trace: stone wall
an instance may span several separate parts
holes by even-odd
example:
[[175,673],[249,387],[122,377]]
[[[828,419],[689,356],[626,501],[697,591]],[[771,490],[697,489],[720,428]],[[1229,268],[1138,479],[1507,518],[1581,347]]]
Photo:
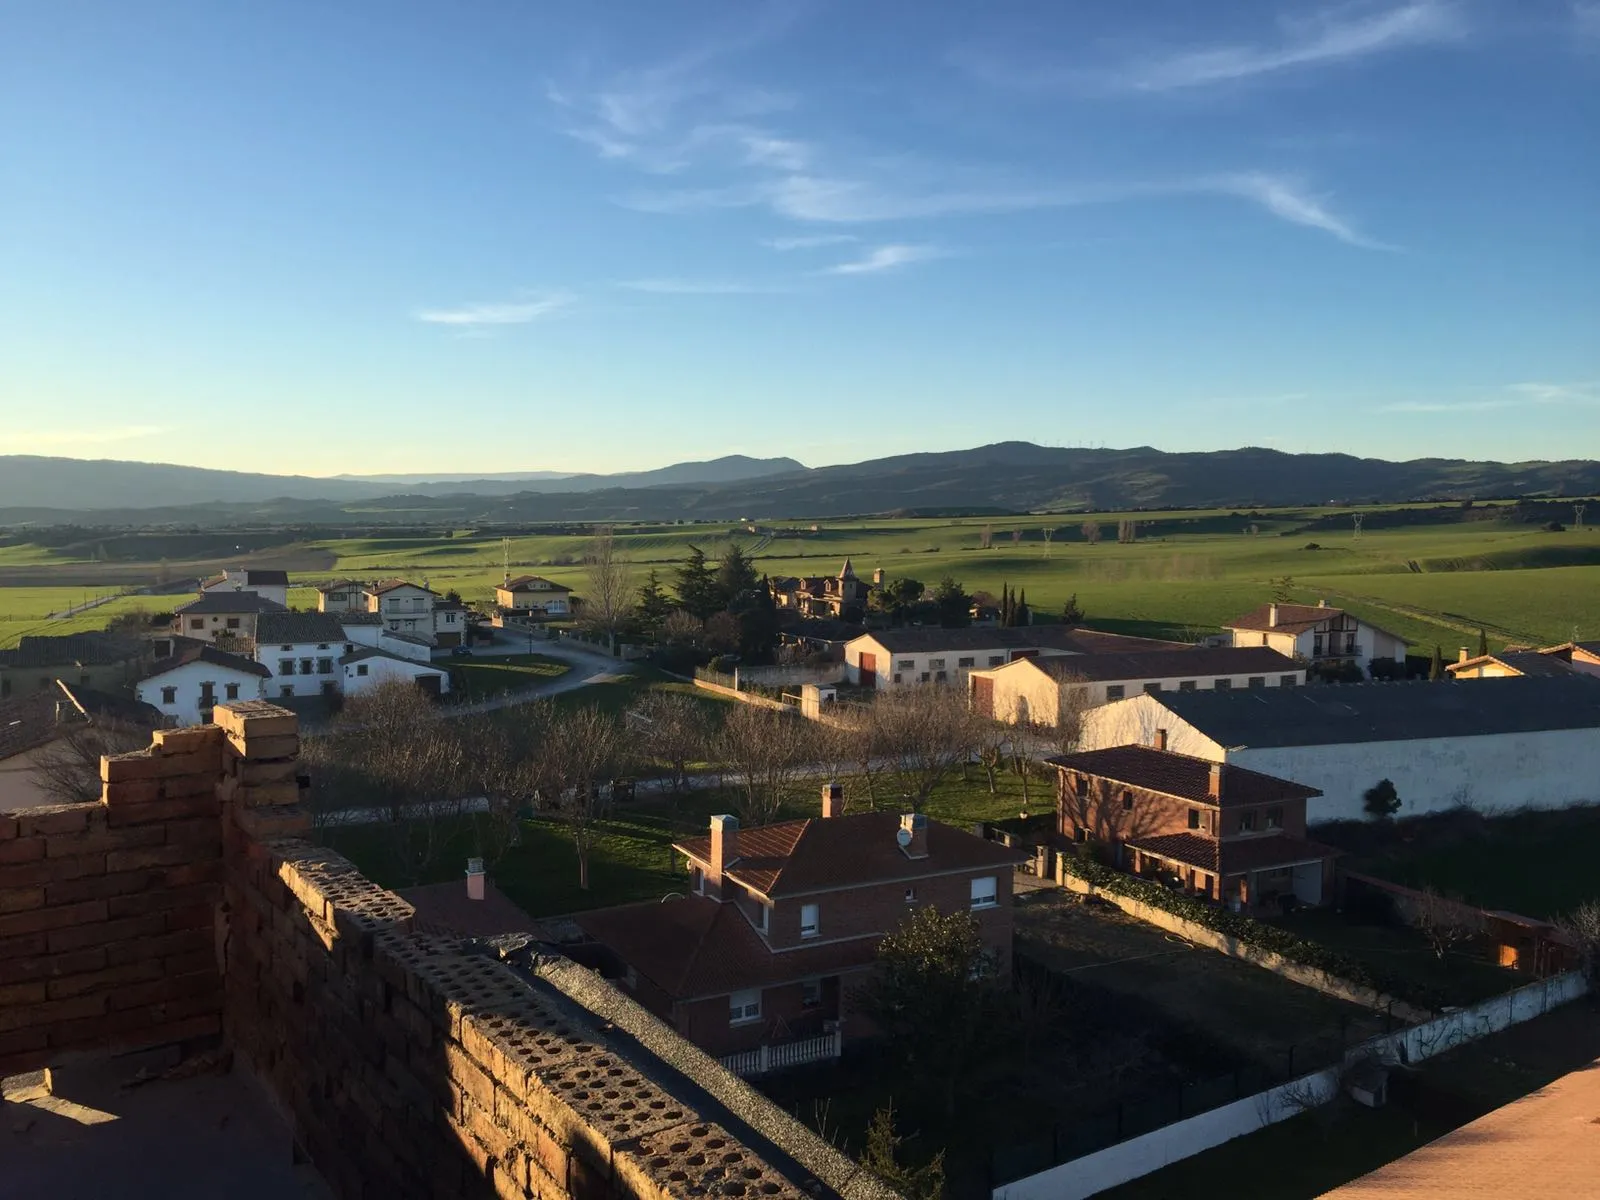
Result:
[[[254,1070],[287,1116],[296,1142],[341,1197],[603,1197],[711,1196],[894,1200],[894,1194],[585,968],[526,949],[479,945],[416,932],[410,905],[364,878],[349,861],[303,839],[309,821],[298,805],[296,719],[285,710],[254,700],[217,707],[217,725],[159,735],[150,752],[106,760],[106,803],[16,814],[0,849],[6,863],[41,864],[28,876],[42,903],[9,886],[0,896],[30,912],[60,912],[32,931],[0,925],[0,1029],[26,1036],[7,1044],[0,1074],[47,1065],[64,1050],[193,1039],[221,1030],[240,1064]],[[51,889],[89,879],[132,879],[128,916],[107,895],[50,903]],[[49,980],[94,977],[92,990],[52,999]],[[22,963],[46,982],[12,996],[13,967]],[[82,970],[48,963],[86,948],[100,952]],[[100,973],[140,963],[138,981]],[[73,935],[53,950],[49,935],[64,929]],[[139,1013],[105,1029],[107,1014]]]

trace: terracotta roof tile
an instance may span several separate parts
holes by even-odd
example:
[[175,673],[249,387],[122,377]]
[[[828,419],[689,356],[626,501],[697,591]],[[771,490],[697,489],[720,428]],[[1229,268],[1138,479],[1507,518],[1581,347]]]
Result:
[[1574,669],[1568,659],[1534,650],[1508,651],[1485,655],[1446,665],[1446,670],[1452,674],[1491,663],[1499,663],[1524,676],[1561,676],[1571,674]]
[[[1212,761],[1136,744],[1050,757],[1044,761],[1061,769],[1068,769],[1198,803],[1218,803],[1208,794]],[[1230,764],[1223,764],[1220,806],[1259,804],[1321,796],[1323,792],[1313,787]]]
[[1020,660],[1044,671],[1059,680],[1105,681],[1218,676],[1273,675],[1304,670],[1304,666],[1268,647],[1190,647],[1179,650],[1159,650],[1134,653],[1095,653]]
[[1219,840],[1200,834],[1182,832],[1130,839],[1127,844],[1135,849],[1222,875],[1230,875],[1336,857],[1339,851],[1322,844],[1285,835]]

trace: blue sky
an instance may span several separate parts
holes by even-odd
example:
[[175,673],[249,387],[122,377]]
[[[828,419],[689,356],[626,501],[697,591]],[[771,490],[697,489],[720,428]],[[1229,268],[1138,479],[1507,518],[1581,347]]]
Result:
[[1389,0],[1369,3],[1017,2],[410,2],[18,0],[0,15],[0,451],[144,459],[282,473],[629,469],[737,452],[825,463],[1001,440],[1198,450],[1247,444],[1397,457],[1600,456],[1600,0]]

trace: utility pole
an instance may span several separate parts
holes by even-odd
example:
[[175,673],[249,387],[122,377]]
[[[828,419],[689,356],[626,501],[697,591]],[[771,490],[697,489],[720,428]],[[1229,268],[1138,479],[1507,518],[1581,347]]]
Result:
[[1354,539],[1359,540],[1361,535],[1364,518],[1364,514],[1360,512],[1353,513],[1354,531]]
[[1574,504],[1574,511],[1575,517],[1574,526],[1575,530],[1582,530],[1584,527],[1584,522],[1586,507],[1586,503],[1581,502]]
[[503,548],[503,561],[504,577],[503,582],[508,583],[510,578],[509,569],[509,552],[510,538],[508,536],[502,538]]

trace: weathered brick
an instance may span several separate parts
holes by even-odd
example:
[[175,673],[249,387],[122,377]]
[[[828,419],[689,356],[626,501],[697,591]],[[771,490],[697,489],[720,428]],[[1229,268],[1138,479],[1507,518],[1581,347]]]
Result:
[[57,905],[142,892],[161,885],[162,877],[158,871],[142,870],[106,875],[95,875],[59,881],[49,881],[46,885],[47,903]]
[[41,981],[0,984],[0,1007],[42,1004],[47,998],[47,984]]
[[[294,734],[262,734],[248,733],[242,738],[230,738],[230,745],[246,760],[262,761],[297,758],[300,748],[300,738]],[[237,760],[232,768],[237,770]]]
[[196,817],[219,808],[212,796],[184,796],[176,798],[153,799],[149,802],[112,804],[108,808],[108,825],[114,829],[124,826],[164,822]]
[[154,779],[161,777],[163,763],[148,750],[103,757],[101,761],[101,780],[106,783],[115,783],[127,780]]
[[444,1048],[446,1061],[450,1077],[474,1103],[492,1112],[494,1104],[494,1084],[488,1075],[458,1046],[448,1042]]
[[249,836],[258,840],[306,835],[310,833],[314,825],[312,814],[299,804],[264,807],[244,807],[235,809],[235,822]]
[[208,913],[213,909],[217,898],[217,887],[210,884],[198,884],[180,888],[157,887],[141,892],[108,898],[108,916],[113,919],[205,906]]
[[207,970],[215,970],[217,966],[217,958],[215,950],[199,950],[164,957],[160,959],[162,970],[169,975],[185,975]]
[[103,995],[92,995],[30,1005],[0,1008],[0,1033],[18,1029],[47,1027],[59,1022],[103,1016],[107,1009],[107,997]]
[[160,844],[164,841],[164,835],[158,828],[141,826],[129,828],[92,828],[80,834],[54,836],[48,840],[47,857],[53,859],[124,850]]
[[95,971],[105,967],[106,955],[103,946],[55,956],[44,954],[41,946],[41,953],[30,956],[18,956],[5,960],[5,977],[9,980],[21,982]]
[[166,930],[173,931],[191,929],[212,928],[216,918],[216,907],[214,903],[206,903],[168,910],[165,915]]
[[19,826],[16,818],[5,814],[0,814],[0,841],[6,841],[11,840],[19,836]]
[[124,1049],[163,1045],[213,1036],[220,1032],[220,1016],[212,1012],[175,1018],[168,1014],[168,1006],[159,1005],[107,1013],[88,1018],[61,1022],[50,1029],[52,1047],[95,1047],[115,1044]]
[[0,1034],[0,1079],[14,1072],[4,1068],[4,1064],[9,1057],[28,1051],[42,1051],[48,1046],[48,1039],[46,1031],[42,1029],[19,1029],[8,1033]]
[[0,914],[9,914],[43,907],[47,901],[44,887],[34,887],[16,887],[0,888]]
[[195,857],[193,847],[186,845],[160,845],[129,850],[109,851],[106,857],[106,871],[111,872],[133,870],[150,867],[175,866],[191,860]]
[[51,978],[39,986],[48,988],[49,999],[61,999],[160,979],[165,971],[160,960],[147,960],[115,967],[103,967],[97,970]]
[[246,734],[261,736],[272,736],[297,733],[299,721],[292,711],[263,700],[229,701],[214,707],[214,724],[227,735]]
[[46,934],[39,932],[4,938],[0,938],[0,963],[7,963],[47,953]]
[[133,779],[102,783],[101,796],[101,803],[110,809],[122,805],[131,805],[149,803],[160,799],[162,795],[161,780],[153,779]]
[[166,886],[179,887],[202,882],[220,882],[224,874],[224,866],[218,858],[204,861],[191,862],[167,868],[163,876]]
[[192,814],[168,820],[165,826],[167,843],[190,845],[207,848],[214,855],[219,855],[223,830],[220,803],[212,802],[204,814]]
[[117,988],[110,998],[110,1010],[115,1011],[180,1001],[187,998],[220,996],[222,986],[221,977],[213,970],[177,976],[168,976]]
[[45,858],[46,840],[40,837],[18,837],[0,842],[0,865],[32,862]]
[[147,958],[161,958],[201,951],[212,952],[214,945],[213,932],[207,928],[153,934],[106,945],[107,965],[115,965]]
[[162,797],[169,799],[187,798],[199,803],[204,800],[215,800],[220,776],[212,771],[202,774],[183,774],[164,779],[161,784]]
[[38,909],[0,917],[0,938],[47,931],[69,926],[106,921],[108,910],[105,900],[94,900],[53,908]]
[[58,953],[86,947],[102,945],[109,947],[129,940],[160,933],[164,930],[163,919],[159,914],[113,921],[104,920],[68,928],[54,928],[46,935],[50,953]]
[[75,804],[43,806],[20,811],[16,815],[19,826],[19,837],[75,833],[88,829],[90,811],[95,805]]
[[219,750],[224,739],[221,731],[215,724],[177,729],[165,729],[154,731],[152,739],[153,745],[160,747],[164,757],[182,754],[193,754],[211,750]]
[[4,877],[8,885],[27,886],[42,884],[48,886],[62,881],[101,876],[105,871],[105,857],[103,853],[72,856],[63,858],[34,861],[4,867]]
[[247,758],[235,760],[230,772],[240,785],[250,787],[281,783],[295,783],[299,768],[297,760],[291,756],[286,758],[264,759]]
[[265,784],[238,788],[236,795],[237,803],[247,808],[294,805],[299,803],[300,796],[298,786],[292,782],[286,783]]

